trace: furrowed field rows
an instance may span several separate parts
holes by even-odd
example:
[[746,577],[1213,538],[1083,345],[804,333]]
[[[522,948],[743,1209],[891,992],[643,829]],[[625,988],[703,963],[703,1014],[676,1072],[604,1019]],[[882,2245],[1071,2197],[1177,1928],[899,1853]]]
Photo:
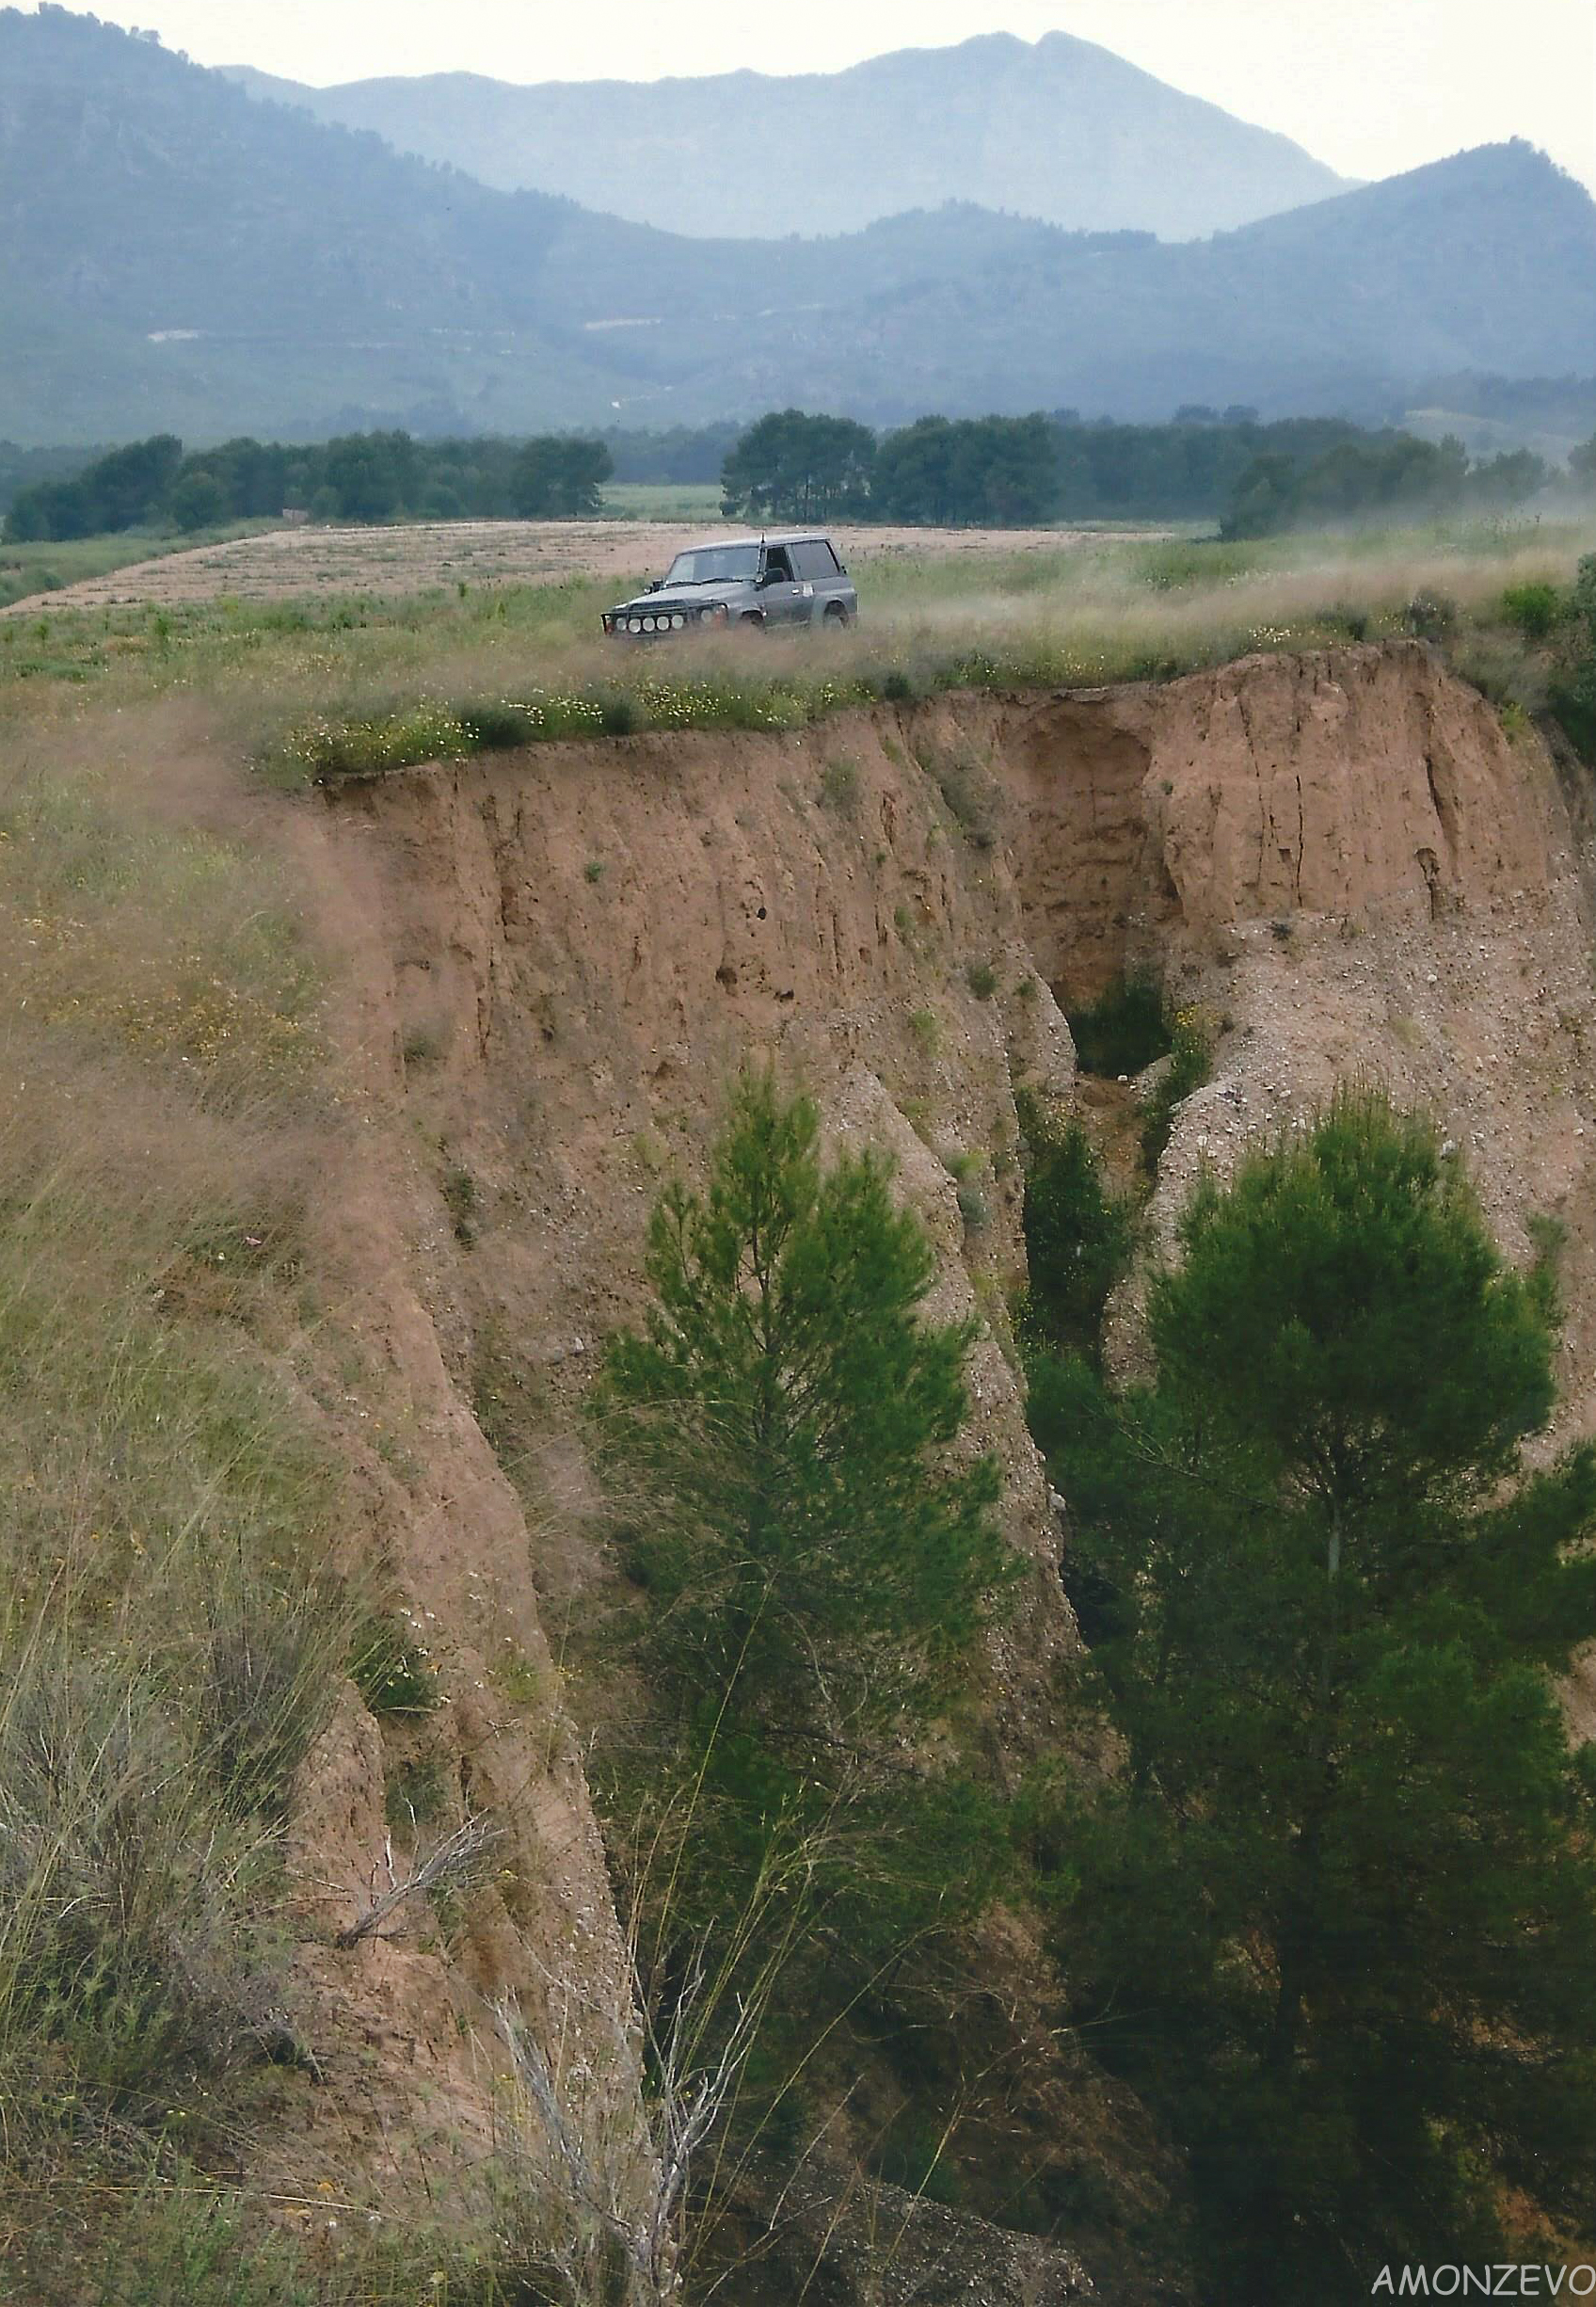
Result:
[[[182,606],[225,598],[249,602],[366,594],[403,595],[455,586],[556,583],[577,576],[614,576],[618,582],[663,567],[683,540],[684,523],[572,520],[568,521],[466,521],[375,528],[293,527],[169,553],[24,598],[2,615],[80,609]],[[904,555],[962,558],[983,553],[1053,552],[1074,541],[1113,534],[1159,535],[1159,531],[934,529],[873,527],[833,529],[845,554],[868,561]]]

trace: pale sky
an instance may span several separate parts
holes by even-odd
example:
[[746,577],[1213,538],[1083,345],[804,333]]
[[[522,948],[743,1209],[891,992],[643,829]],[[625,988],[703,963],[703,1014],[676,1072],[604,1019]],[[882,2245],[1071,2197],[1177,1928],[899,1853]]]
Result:
[[1289,136],[1349,176],[1381,177],[1474,144],[1523,135],[1596,189],[1596,7],[1591,0],[608,0],[582,8],[563,0],[94,0],[94,12],[110,21],[150,27],[203,64],[243,63],[317,85],[367,76],[467,70],[508,80],[635,78],[752,69],[773,72],[835,69],[897,47],[948,45],[978,32],[1006,29],[1029,39],[1058,28],[1099,42],[1179,88]]

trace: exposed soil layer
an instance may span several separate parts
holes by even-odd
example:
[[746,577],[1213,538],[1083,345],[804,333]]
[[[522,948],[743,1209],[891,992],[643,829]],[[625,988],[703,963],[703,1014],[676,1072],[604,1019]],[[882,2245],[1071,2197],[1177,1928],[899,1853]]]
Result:
[[[404,1415],[404,1460],[370,1469],[374,1520],[435,1641],[454,1705],[441,1736],[470,1797],[512,1822],[504,1867],[462,1956],[398,1942],[316,1963],[343,2037],[378,2043],[386,2123],[482,2141],[493,2133],[491,2060],[475,2032],[483,1995],[514,1984],[552,2030],[582,2000],[622,1997],[618,1938],[556,1661],[604,1577],[577,1414],[598,1340],[638,1306],[646,1217],[663,1173],[698,1170],[734,1069],[766,1057],[818,1096],[832,1142],[885,1145],[940,1253],[938,1310],[980,1319],[967,1446],[998,1455],[1006,1530],[1032,1562],[1028,1603],[989,1646],[971,1710],[999,1776],[1075,1735],[1058,1690],[1077,1638],[1057,1578],[1059,1526],[1023,1418],[1004,1304],[1021,1271],[1015,1086],[1074,1096],[1074,1055],[1060,1005],[1091,997],[1132,963],[1150,963],[1216,1024],[1216,1077],[1180,1110],[1154,1206],[1165,1234],[1200,1162],[1221,1166],[1350,1077],[1381,1080],[1434,1107],[1469,1160],[1508,1254],[1527,1257],[1526,1218],[1544,1210],[1569,1226],[1563,1432],[1596,1428],[1596,1243],[1588,1147],[1596,1146],[1596,1012],[1581,860],[1558,776],[1538,739],[1509,743],[1491,708],[1419,645],[1253,660],[1156,688],[875,709],[798,735],[657,734],[392,775],[304,808],[296,835],[352,990],[343,1028],[364,1113],[361,1155],[327,1181],[327,1220],[351,1273],[387,1415]],[[309,1776],[300,1827],[319,1878],[349,1894],[381,1862],[382,1743],[357,1706],[336,1724]],[[376,2168],[381,2144],[335,2059],[320,2106],[334,2164]],[[1118,1352],[1136,1354],[1134,1287],[1118,1311]]]

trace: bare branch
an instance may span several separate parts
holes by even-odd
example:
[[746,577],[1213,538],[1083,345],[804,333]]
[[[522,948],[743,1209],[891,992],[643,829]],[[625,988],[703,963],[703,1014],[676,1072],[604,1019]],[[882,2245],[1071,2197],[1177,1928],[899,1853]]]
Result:
[[458,1881],[471,1872],[487,1850],[500,1839],[503,1830],[483,1817],[469,1817],[425,1856],[404,1881],[394,1878],[391,1845],[386,1849],[390,1885],[352,1924],[337,1934],[335,1945],[345,1949],[378,1932],[385,1922],[412,1897]]
[[[635,1966],[631,1983],[641,2024],[565,1987],[610,2044],[598,2068],[583,2059],[558,2074],[511,1995],[493,2005],[494,2016],[541,2136],[541,2152],[534,2154],[540,2197],[557,2230],[543,2246],[575,2297],[587,2297],[583,2275],[602,2253],[624,2268],[627,2307],[670,2307],[680,2294],[681,2224],[694,2160],[731,2098],[753,2040],[758,2011],[741,2002],[723,2046],[703,2065],[695,2056],[707,1990],[702,1969],[696,1965],[663,2032],[655,2027]],[[653,2079],[644,2092],[645,2046]]]

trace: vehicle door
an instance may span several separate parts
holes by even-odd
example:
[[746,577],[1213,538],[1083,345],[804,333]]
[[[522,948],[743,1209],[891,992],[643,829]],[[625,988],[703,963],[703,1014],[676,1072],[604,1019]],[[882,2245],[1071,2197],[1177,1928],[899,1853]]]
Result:
[[789,626],[806,619],[813,599],[806,599],[795,574],[790,547],[767,547],[758,588],[760,608],[767,627]]
[[796,570],[802,588],[811,592],[809,605],[812,621],[822,622],[828,607],[838,603],[846,615],[853,614],[854,599],[852,587],[828,539],[815,537],[791,548]]

